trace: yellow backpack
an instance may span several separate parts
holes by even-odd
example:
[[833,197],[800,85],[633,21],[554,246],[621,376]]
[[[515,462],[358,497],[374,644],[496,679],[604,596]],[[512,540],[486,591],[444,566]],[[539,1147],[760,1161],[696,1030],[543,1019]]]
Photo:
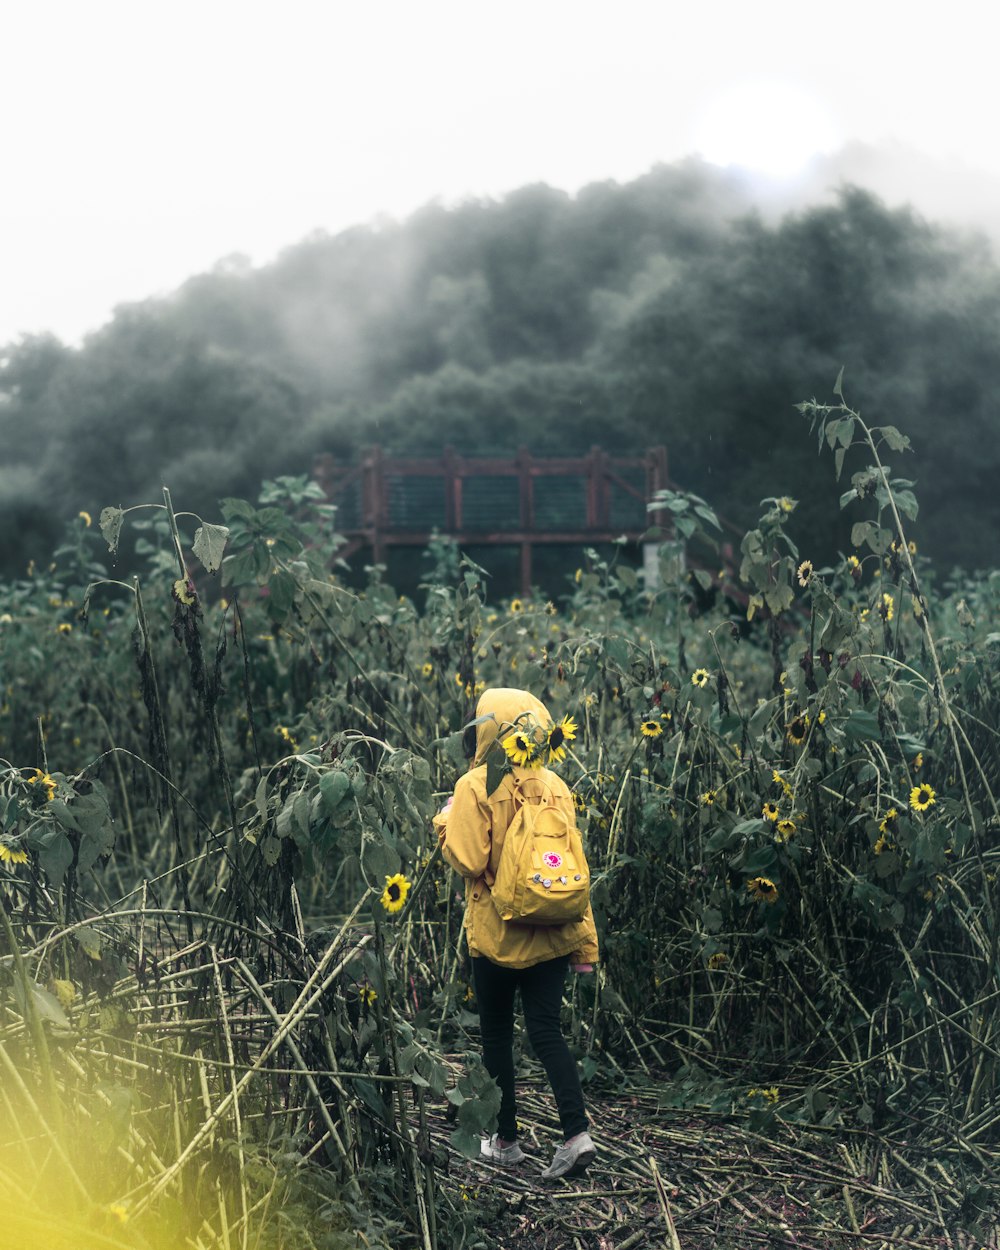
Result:
[[589,905],[590,874],[580,834],[572,817],[546,799],[539,802],[528,802],[515,779],[513,793],[519,804],[506,834],[491,895],[500,917],[505,921],[544,925],[560,925],[582,920]]

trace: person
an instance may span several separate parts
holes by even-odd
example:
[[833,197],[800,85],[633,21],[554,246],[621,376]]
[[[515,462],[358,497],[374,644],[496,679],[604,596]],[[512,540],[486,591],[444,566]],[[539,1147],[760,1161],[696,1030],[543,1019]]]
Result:
[[[501,1101],[496,1134],[482,1141],[481,1155],[506,1166],[525,1160],[517,1139],[513,1038],[515,991],[520,990],[529,1040],[546,1073],[557,1105],[564,1140],[541,1176],[548,1180],[583,1173],[596,1156],[577,1067],[562,1033],[560,1018],[566,971],[591,972],[599,957],[597,936],[590,904],[582,920],[560,925],[536,925],[502,920],[490,897],[505,834],[516,812],[515,784],[526,801],[539,801],[544,797],[573,816],[573,798],[565,782],[552,769],[516,763],[491,795],[487,793],[487,755],[499,735],[501,744],[530,723],[543,729],[552,723],[546,707],[529,692],[508,687],[485,690],[477,703],[475,752],[469,771],[459,779],[451,799],[435,820],[444,859],[466,880],[465,932],[472,964],[474,992],[478,1003],[484,1066],[500,1087]],[[558,748],[549,758],[562,758]]]

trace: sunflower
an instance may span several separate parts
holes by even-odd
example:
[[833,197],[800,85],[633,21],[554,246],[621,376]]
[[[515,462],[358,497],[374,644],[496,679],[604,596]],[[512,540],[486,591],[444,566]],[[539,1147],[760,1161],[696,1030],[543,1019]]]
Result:
[[911,539],[907,544],[907,550],[911,556],[915,556],[917,553],[917,544]]
[[879,825],[879,832],[884,835],[889,831],[890,826],[894,825],[898,818],[898,812],[896,808],[892,806],[886,813]]
[[20,848],[12,846],[4,842],[0,842],[0,862],[12,864],[24,864],[28,862],[28,856],[27,852]]
[[777,1087],[772,1087],[768,1088],[751,1088],[747,1093],[746,1097],[748,1100],[757,1097],[773,1105],[779,1100],[779,1091]]
[[876,855],[880,855],[887,851],[891,851],[895,849],[895,843],[882,832],[874,844],[873,850]]
[[776,770],[772,770],[772,778],[773,782],[781,787],[785,795],[790,799],[794,797],[794,792],[790,783]]
[[515,731],[506,737],[501,744],[508,758],[514,765],[530,767],[535,760],[536,750],[535,745],[527,735],[520,731]]
[[724,952],[717,952],[710,956],[707,962],[710,970],[718,970],[723,967],[729,962],[729,956]]
[[846,566],[849,572],[853,575],[856,570],[861,570],[861,563],[858,557],[852,554],[847,557]]
[[647,738],[654,739],[662,735],[664,731],[662,723],[658,720],[648,719],[641,722],[640,727],[641,734]]
[[785,496],[778,499],[777,503],[780,510],[786,513],[793,511],[796,506],[797,502],[789,497]]
[[565,716],[561,722],[552,725],[549,730],[546,741],[550,761],[559,762],[566,758],[566,744],[574,741],[579,727],[571,717]]
[[702,688],[706,687],[710,679],[710,675],[707,669],[703,668],[698,668],[691,674],[691,683],[698,688]]
[[794,835],[796,830],[795,822],[789,818],[785,818],[776,822],[776,835],[780,841],[786,841]]
[[798,566],[797,573],[797,578],[800,586],[807,587],[812,579],[814,571],[814,566],[810,560],[805,560]]
[[919,771],[923,766],[923,753],[919,751],[913,760],[913,765],[914,769]]
[[786,737],[791,744],[797,746],[801,745],[804,741],[807,733],[809,720],[808,715],[803,713],[795,717],[786,727]]
[[914,810],[920,812],[925,811],[936,802],[936,794],[929,784],[925,783],[913,788],[910,793],[909,800],[910,807]]
[[85,528],[90,528],[92,524],[92,518],[89,512],[84,510],[79,512],[78,513],[78,518],[84,521]]
[[389,912],[394,913],[400,911],[404,905],[412,883],[400,872],[391,877],[387,876],[384,890],[380,898],[381,905]]
[[699,802],[705,806],[711,806],[715,804],[719,793],[714,789],[708,789],[699,796]]
[[422,665],[421,670],[422,676],[426,679],[430,679],[434,673],[434,668],[433,664],[429,662],[426,662]]
[[775,883],[770,879],[762,876],[758,876],[750,879],[747,883],[747,889],[754,901],[760,901],[770,905],[776,903],[778,896],[778,889]]
[[524,602],[519,598],[515,598],[510,601],[509,610],[512,615],[515,615],[523,612],[524,608]]
[[764,819],[773,822],[777,821],[779,816],[779,809],[777,805],[771,802],[766,802],[763,806],[761,814]]
[[359,998],[365,1005],[370,1006],[374,1003],[378,996],[376,991],[370,986],[364,985],[359,988]]
[[881,601],[878,605],[878,611],[883,620],[888,623],[892,621],[894,614],[894,600],[892,595],[888,593],[883,593],[881,597]]
[[67,635],[72,632],[73,627],[71,623],[64,622],[57,625],[57,630],[60,634]]
[[58,787],[58,783],[48,774],[36,769],[34,776],[28,779],[28,784],[44,786],[46,801],[51,801],[54,797]]

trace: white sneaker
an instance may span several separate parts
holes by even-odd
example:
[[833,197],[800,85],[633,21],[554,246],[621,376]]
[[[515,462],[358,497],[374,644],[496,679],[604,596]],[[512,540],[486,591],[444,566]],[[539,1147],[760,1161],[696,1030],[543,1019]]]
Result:
[[584,1173],[596,1156],[596,1148],[588,1132],[577,1134],[572,1140],[557,1147],[551,1164],[541,1172],[542,1178],[549,1180],[565,1176],[574,1176]]
[[512,1165],[524,1161],[526,1158],[517,1141],[509,1144],[501,1145],[498,1133],[481,1140],[481,1157],[502,1165]]

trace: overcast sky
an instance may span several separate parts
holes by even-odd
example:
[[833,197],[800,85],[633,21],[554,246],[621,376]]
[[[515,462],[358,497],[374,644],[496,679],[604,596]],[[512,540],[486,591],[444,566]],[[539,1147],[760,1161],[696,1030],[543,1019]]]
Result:
[[386,214],[400,216],[435,198],[450,203],[541,181],[573,191],[592,180],[633,178],[656,164],[699,152],[712,162],[748,164],[792,185],[810,154],[850,143],[887,144],[927,160],[927,175],[899,189],[917,199],[951,185],[958,208],[1000,204],[1000,146],[995,139],[998,76],[990,6],[978,0],[923,7],[897,0],[811,4],[781,0],[640,3],[635,0],[349,0],[35,0],[5,7],[0,39],[0,104],[3,122],[0,224],[0,344],[21,333],[51,330],[72,342],[107,319],[116,304],[166,292],[226,255],[241,251],[260,264],[317,228],[333,231]]

